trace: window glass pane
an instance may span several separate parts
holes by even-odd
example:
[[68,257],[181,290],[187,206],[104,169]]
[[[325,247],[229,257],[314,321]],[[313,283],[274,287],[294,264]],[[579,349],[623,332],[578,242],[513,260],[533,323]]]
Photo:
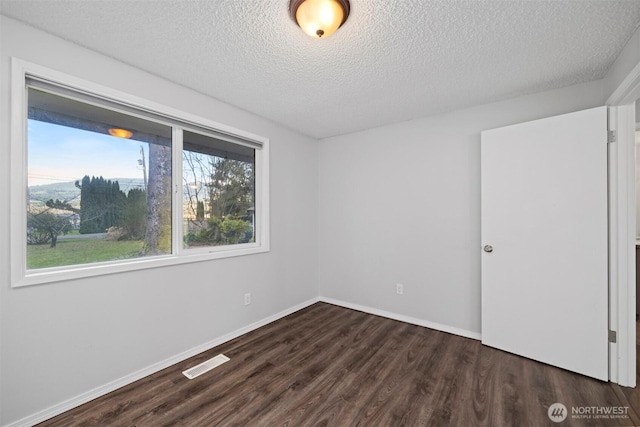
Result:
[[28,88],[27,170],[28,180],[27,229],[27,270],[129,259],[151,255],[171,254],[171,127],[154,122],[35,89]]
[[183,211],[184,247],[218,246],[254,242],[255,232],[255,149],[192,132],[183,131]]

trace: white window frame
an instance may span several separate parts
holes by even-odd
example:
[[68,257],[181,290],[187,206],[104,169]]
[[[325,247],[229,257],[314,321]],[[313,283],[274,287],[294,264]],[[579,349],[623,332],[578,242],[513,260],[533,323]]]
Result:
[[[11,185],[10,189],[11,253],[11,287],[17,287],[55,282],[130,271],[268,252],[270,248],[269,235],[269,139],[222,124],[89,81],[16,58],[11,57]],[[27,270],[26,261],[27,239],[26,235],[27,177],[27,78],[41,80],[97,98],[120,104],[185,124],[181,126],[173,124],[172,159],[172,182],[173,186],[172,209],[172,253],[167,255],[143,257],[133,259]],[[212,135],[226,135],[235,140],[239,139],[256,146],[255,153],[255,187],[256,231],[255,242],[223,246],[214,246],[191,249],[183,247],[182,204],[182,130],[211,131]]]

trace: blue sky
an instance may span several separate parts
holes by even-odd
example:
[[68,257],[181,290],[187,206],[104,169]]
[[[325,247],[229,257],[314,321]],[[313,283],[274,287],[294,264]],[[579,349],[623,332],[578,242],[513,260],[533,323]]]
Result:
[[140,144],[144,147],[146,160],[148,164],[148,144],[136,141],[113,137],[109,135],[96,133],[34,120],[28,120],[28,186],[79,180],[85,175],[94,176],[102,176],[106,178],[143,178],[142,167],[138,165],[140,154]]

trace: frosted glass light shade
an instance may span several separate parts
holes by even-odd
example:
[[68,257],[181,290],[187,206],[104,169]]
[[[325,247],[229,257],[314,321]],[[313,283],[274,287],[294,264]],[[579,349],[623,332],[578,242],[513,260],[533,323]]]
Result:
[[319,38],[326,38],[335,32],[346,20],[349,13],[350,6],[348,0],[292,0],[290,4],[290,11],[292,15],[297,23],[305,33],[312,37]]
[[131,136],[133,135],[132,132],[124,129],[118,128],[111,128],[107,130],[109,134],[115,137],[127,139],[132,137]]

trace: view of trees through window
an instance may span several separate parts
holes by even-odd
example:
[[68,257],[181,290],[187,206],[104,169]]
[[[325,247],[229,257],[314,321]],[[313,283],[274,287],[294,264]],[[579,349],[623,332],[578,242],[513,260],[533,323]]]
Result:
[[[254,206],[255,183],[253,149],[237,149],[231,153],[223,153],[220,143],[210,138],[184,131],[185,147],[183,151],[183,193],[185,202],[183,216],[185,227],[184,247],[190,247],[247,243],[254,240],[255,213]],[[220,155],[209,154],[213,152]]]
[[121,260],[172,253],[172,216],[179,215],[182,221],[182,249],[253,242],[255,233],[255,149],[238,145],[193,132],[183,131],[182,170],[182,194],[176,194],[182,200],[182,212],[172,212],[172,130],[170,126],[127,115],[29,88],[29,110],[27,150],[28,190],[27,221],[27,269],[34,269]]

